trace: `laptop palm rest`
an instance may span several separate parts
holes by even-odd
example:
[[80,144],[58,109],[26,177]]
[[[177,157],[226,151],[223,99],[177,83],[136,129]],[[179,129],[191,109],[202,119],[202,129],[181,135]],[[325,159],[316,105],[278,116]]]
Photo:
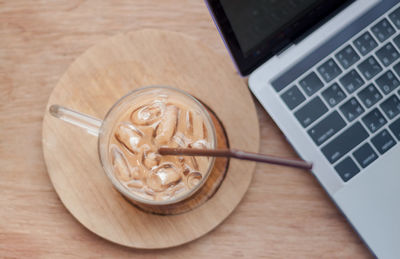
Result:
[[400,173],[400,160],[398,154],[400,154],[400,146],[398,145],[384,155],[386,159],[380,159],[375,163],[368,167],[366,171],[357,176],[357,180],[351,182],[334,194],[334,198],[339,207],[345,212],[348,219],[364,238],[369,247],[379,256],[385,258],[396,258],[400,253],[400,217],[400,199],[399,195]]

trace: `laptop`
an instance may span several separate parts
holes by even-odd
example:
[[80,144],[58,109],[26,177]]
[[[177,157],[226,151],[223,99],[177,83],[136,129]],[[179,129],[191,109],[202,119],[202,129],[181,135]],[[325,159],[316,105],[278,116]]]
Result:
[[249,88],[276,123],[300,156],[304,159],[315,163],[312,172],[373,253],[379,258],[400,258],[400,5],[399,0],[358,0],[354,1],[334,0],[206,0],[210,12],[241,75],[248,76]]

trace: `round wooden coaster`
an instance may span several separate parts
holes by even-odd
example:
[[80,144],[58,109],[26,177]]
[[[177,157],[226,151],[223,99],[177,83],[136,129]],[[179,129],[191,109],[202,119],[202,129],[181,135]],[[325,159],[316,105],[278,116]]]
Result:
[[[241,78],[233,73],[230,61],[207,48],[197,41],[178,33],[153,30],[144,30],[115,36],[97,44],[89,49],[72,63],[60,80],[50,96],[47,108],[52,104],[59,104],[102,119],[115,101],[128,92],[139,87],[151,85],[167,85],[185,90],[199,99],[215,113],[224,125],[230,146],[234,148],[257,152],[259,147],[259,128],[255,107],[249,91]],[[132,205],[115,190],[102,169],[97,153],[97,139],[81,129],[54,118],[46,111],[43,123],[43,153],[52,183],[62,202],[75,218],[91,231],[106,239],[124,246],[148,249],[173,247],[193,240],[207,233],[219,224],[233,211],[244,195],[252,179],[255,163],[236,160],[231,160],[224,180],[214,195],[203,204],[189,211],[175,215],[158,215],[148,213]]]

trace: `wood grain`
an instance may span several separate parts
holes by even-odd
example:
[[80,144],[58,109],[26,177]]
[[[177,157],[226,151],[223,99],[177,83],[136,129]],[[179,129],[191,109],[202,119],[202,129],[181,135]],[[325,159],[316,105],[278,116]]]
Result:
[[[0,1],[0,188],[0,257],[20,258],[24,257],[43,258],[80,257],[84,258],[103,257],[121,258],[198,257],[271,257],[302,258],[333,257],[361,258],[370,257],[368,250],[313,177],[308,172],[275,166],[259,164],[250,188],[244,199],[231,216],[214,231],[196,241],[177,248],[158,251],[145,251],[125,248],[106,241],[87,230],[68,213],[58,198],[50,182],[43,160],[41,148],[41,124],[48,97],[58,81],[71,62],[89,47],[97,42],[117,33],[146,28],[164,29],[182,32],[202,41],[229,60],[229,56],[202,1],[160,0],[120,0],[116,1],[84,0],[37,1],[16,0],[12,1]],[[296,154],[266,112],[257,104],[261,135],[260,152],[297,158]],[[232,74],[236,70],[232,64]]]

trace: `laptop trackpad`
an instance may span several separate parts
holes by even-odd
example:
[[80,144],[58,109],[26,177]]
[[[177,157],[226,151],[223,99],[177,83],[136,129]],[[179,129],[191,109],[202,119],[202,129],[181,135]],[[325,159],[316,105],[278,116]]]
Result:
[[376,252],[376,256],[381,257],[390,258],[395,257],[399,258],[400,254],[400,145],[397,145],[368,167],[366,171],[362,171],[343,188],[334,194],[334,199],[350,221],[365,239],[366,243]]

